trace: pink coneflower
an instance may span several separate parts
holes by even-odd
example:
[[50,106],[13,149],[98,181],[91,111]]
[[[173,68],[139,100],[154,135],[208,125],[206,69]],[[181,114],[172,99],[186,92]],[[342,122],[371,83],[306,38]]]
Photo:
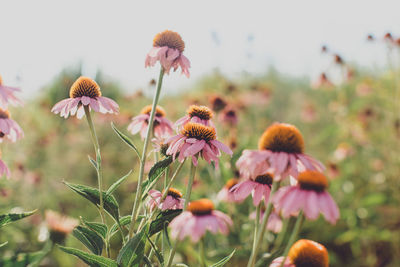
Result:
[[[5,162],[0,159],[0,177],[4,176],[5,174],[8,179],[11,175],[11,173]],[[0,151],[0,155],[1,157],[1,153]]]
[[192,162],[196,167],[198,163],[198,157],[200,156],[210,164],[213,160],[218,167],[219,158],[221,155],[220,149],[231,156],[233,153],[227,146],[217,140],[216,139],[216,132],[214,127],[204,125],[197,123],[190,122],[185,125],[179,134],[170,138],[167,142],[169,143],[169,147],[167,151],[167,155],[172,155],[174,160],[179,152],[178,161],[183,162],[186,157],[192,157]]
[[239,169],[242,176],[246,178],[253,178],[271,171],[274,175],[275,179],[282,179],[289,175],[291,175],[296,178],[300,169],[317,170],[321,171],[325,168],[320,162],[308,155],[304,154],[304,140],[299,130],[293,125],[282,123],[275,123],[268,127],[259,140],[259,150],[245,150],[239,159],[236,164]]
[[[294,243],[290,249],[287,257],[283,266],[286,267],[329,267],[329,258],[327,250],[324,246],[316,242],[310,240],[302,239]],[[270,267],[280,267],[285,257],[279,257],[271,263]]]
[[61,243],[65,240],[66,236],[72,232],[75,227],[79,225],[79,221],[76,219],[65,216],[51,210],[46,210],[45,213],[45,217],[46,223],[50,233],[50,237],[52,241],[57,243]]
[[154,66],[158,60],[162,67],[167,74],[169,74],[171,67],[175,72],[181,66],[182,73],[189,77],[190,75],[189,71],[190,65],[189,60],[182,54],[185,48],[185,44],[181,37],[178,33],[169,30],[165,30],[154,37],[153,42],[153,47],[147,55],[145,62],[145,67]]
[[1,74],[0,77],[0,107],[5,108],[7,108],[8,104],[15,105],[21,105],[22,103],[22,101],[18,98],[15,95],[16,92],[20,92],[20,89],[18,88],[10,87],[3,84],[3,80]]
[[189,203],[187,211],[182,212],[180,215],[173,219],[169,225],[171,228],[171,236],[176,239],[183,240],[186,236],[190,236],[192,242],[198,242],[205,233],[207,229],[215,235],[218,231],[225,235],[227,235],[229,231],[229,227],[233,224],[232,220],[225,214],[217,210],[214,210],[214,204],[208,199],[200,199]]
[[162,210],[168,210],[183,209],[184,201],[184,199],[182,199],[182,195],[180,191],[174,188],[169,188],[166,198],[162,201],[161,200],[163,194],[159,191],[153,189],[149,191],[150,200],[148,201],[148,205],[150,209],[150,210],[154,210],[155,206]]
[[24,134],[20,126],[14,120],[10,118],[10,112],[6,110],[4,110],[0,108],[0,143],[5,139],[6,139],[12,142],[16,142],[19,139],[23,138]]
[[253,179],[248,179],[236,185],[231,188],[230,192],[232,192],[236,201],[242,201],[247,198],[251,194],[252,194],[254,206],[258,206],[263,198],[265,203],[267,204],[269,197],[271,189],[273,178],[272,174],[268,173],[263,175],[259,175]]
[[100,88],[96,82],[90,78],[81,76],[73,84],[70,89],[70,98],[65,99],[59,102],[53,107],[51,111],[56,114],[60,113],[60,116],[66,118],[71,114],[72,116],[76,114],[76,116],[80,119],[85,115],[84,106],[89,106],[89,108],[101,113],[118,113],[119,107],[117,103],[113,100],[107,97],[103,97],[101,93]]
[[232,107],[227,107],[219,114],[219,118],[221,122],[226,124],[230,126],[236,126],[238,122],[238,120],[237,111]]
[[312,83],[311,87],[314,89],[325,88],[330,88],[334,87],[334,85],[329,79],[326,74],[327,73],[323,73],[325,72],[321,73],[316,81]]
[[301,209],[303,211],[306,218],[312,220],[318,219],[319,213],[324,215],[325,219],[332,224],[335,224],[339,217],[339,209],[329,193],[325,190],[328,186],[328,180],[323,174],[317,171],[304,171],[298,175],[298,183],[293,186],[287,186],[279,189],[272,199],[275,207],[278,212],[282,211],[282,216],[286,218],[298,213]]
[[205,106],[202,106],[192,105],[188,108],[187,113],[187,115],[177,120],[175,123],[176,128],[179,130],[186,124],[190,122],[198,123],[202,124],[206,126],[211,126],[215,127],[211,120],[213,116],[213,114],[212,110]]
[[211,105],[213,111],[214,110],[215,112],[219,112],[221,111],[227,106],[227,102],[221,97],[217,95],[213,95],[209,97],[209,101]]
[[[155,138],[163,138],[171,136],[173,132],[172,123],[164,116],[166,115],[165,110],[161,107],[157,105],[155,114],[153,127]],[[145,139],[148,127],[152,106],[148,105],[141,110],[141,114],[133,118],[131,123],[129,124],[128,129],[132,134],[136,134],[139,132],[143,141]]]
[[[279,215],[274,210],[270,215],[268,219],[267,226],[266,225],[267,230],[272,231],[270,232],[278,233],[281,231],[283,223],[282,220]],[[265,208],[266,207],[262,206],[260,219],[260,223],[262,222],[265,212]],[[256,210],[249,215],[249,217],[250,219],[255,220],[256,218]]]
[[236,202],[235,198],[234,197],[234,193],[229,191],[231,190],[230,189],[237,184],[238,184],[238,179],[234,178],[232,178],[227,181],[223,188],[219,191],[217,195],[217,199],[220,201],[229,202]]

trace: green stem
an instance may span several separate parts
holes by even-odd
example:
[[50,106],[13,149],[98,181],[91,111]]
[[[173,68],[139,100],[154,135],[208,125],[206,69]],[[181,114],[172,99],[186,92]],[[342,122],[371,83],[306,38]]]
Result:
[[164,69],[161,68],[159,76],[157,89],[153,99],[152,108],[150,115],[148,128],[147,131],[141,158],[140,168],[138,180],[138,185],[137,189],[134,203],[132,211],[132,219],[129,230],[129,238],[132,238],[134,233],[134,228],[141,200],[141,193],[144,173],[144,169],[146,161],[147,148],[149,143],[152,131],[156,109],[160,94],[161,90],[164,73]]
[[186,211],[188,203],[189,203],[190,199],[191,192],[193,183],[195,176],[196,171],[196,167],[192,162],[191,166],[189,179],[186,191],[185,198],[184,208],[183,211]]
[[272,186],[269,198],[267,207],[265,212],[264,215],[260,230],[257,235],[257,238],[254,249],[252,251],[247,267],[254,267],[256,260],[257,255],[266,230],[266,226],[268,221],[269,215],[271,214],[272,208],[272,197],[277,189],[279,185],[278,181],[274,180]]
[[91,137],[94,147],[96,155],[97,169],[96,167],[97,172],[98,182],[99,191],[100,207],[100,213],[103,225],[105,223],[104,208],[102,189],[103,185],[102,184],[102,174],[101,159],[100,148],[98,140],[94,126],[91,116],[89,108],[89,106],[84,106],[84,109],[88,124],[90,129]]
[[299,233],[304,219],[303,212],[301,210],[298,216],[292,233],[287,244],[283,254],[284,259],[281,264],[281,267],[283,267],[287,257],[288,253],[290,249],[297,237]]
[[[174,256],[175,255],[178,243],[178,240],[176,240],[176,242],[174,244],[173,248],[171,249],[167,265],[165,266],[167,267],[171,267]],[[178,235],[179,237],[179,234]]]
[[201,262],[200,262],[203,267],[207,267],[206,260],[206,255],[205,251],[204,238],[201,238],[200,242],[199,243],[200,257]]
[[256,214],[255,225],[254,233],[253,246],[252,250],[254,250],[256,245],[257,234],[259,230],[257,229],[259,229],[261,208],[261,201],[258,206],[257,204],[256,210]]
[[283,241],[286,235],[286,233],[289,223],[289,219],[285,219],[283,222],[283,225],[281,230],[280,233],[279,233],[274,246],[275,246],[276,249],[279,249],[282,244]]

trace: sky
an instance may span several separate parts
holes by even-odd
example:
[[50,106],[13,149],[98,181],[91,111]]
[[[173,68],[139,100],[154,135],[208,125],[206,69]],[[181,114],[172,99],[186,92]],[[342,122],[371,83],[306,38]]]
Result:
[[191,79],[179,74],[171,74],[164,84],[169,91],[182,90],[198,79],[217,68],[223,73],[233,78],[244,71],[256,74],[265,72],[270,65],[282,72],[293,75],[315,77],[326,64],[320,53],[321,45],[327,44],[330,49],[341,54],[346,61],[355,62],[366,67],[386,62],[385,47],[366,43],[366,35],[371,33],[381,38],[387,31],[400,36],[400,0],[354,0],[252,1],[219,0],[185,1],[132,1],[74,0],[63,1],[49,0],[0,0],[0,72],[6,84],[18,86],[23,90],[25,98],[35,94],[65,67],[72,66],[82,63],[84,75],[93,77],[98,69],[120,83],[129,92],[146,85],[151,78],[157,77],[159,68],[144,69],[144,61],[146,54],[151,48],[154,35],[166,29],[180,33],[186,44],[184,53],[191,62]]

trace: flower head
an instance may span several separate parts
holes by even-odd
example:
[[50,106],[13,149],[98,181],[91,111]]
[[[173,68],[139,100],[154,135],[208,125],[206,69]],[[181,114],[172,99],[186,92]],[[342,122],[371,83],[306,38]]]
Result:
[[167,142],[169,143],[169,147],[167,151],[167,155],[172,155],[174,159],[179,152],[178,161],[183,162],[186,157],[192,157],[192,162],[196,167],[198,163],[198,157],[200,156],[206,160],[210,165],[213,160],[218,167],[218,161],[221,154],[220,150],[232,156],[232,151],[225,145],[217,140],[216,132],[214,127],[205,125],[198,123],[188,122],[190,123],[185,124],[183,128],[179,134],[170,138]]
[[45,213],[45,218],[47,226],[50,232],[50,238],[51,238],[53,242],[62,243],[66,237],[66,236],[72,232],[75,227],[79,225],[79,221],[76,219],[65,216],[51,210],[46,210]]
[[251,194],[252,194],[254,206],[258,206],[263,198],[266,204],[268,203],[271,187],[273,180],[273,175],[270,173],[266,173],[258,176],[253,179],[248,179],[236,185],[231,188],[230,192],[232,192],[236,201],[240,202],[247,198]]
[[22,129],[21,128],[10,116],[10,112],[1,108],[0,109],[0,142],[1,142],[5,139],[6,139],[12,142],[16,142],[19,139],[23,138],[24,134]]
[[22,101],[18,98],[15,95],[16,92],[20,92],[20,89],[18,88],[10,87],[3,84],[3,80],[1,74],[0,76],[0,107],[3,108],[7,108],[9,103],[10,104],[15,106],[17,105],[21,105],[22,103]]
[[[329,267],[329,258],[327,250],[324,246],[318,243],[311,240],[302,239],[295,242],[292,246],[289,251],[288,256],[283,267]],[[280,267],[284,257],[279,257],[273,261],[270,267]]]
[[[171,136],[173,132],[172,123],[164,116],[166,115],[165,111],[162,107],[158,106],[156,108],[153,127],[154,131],[155,138],[165,138]],[[149,120],[150,118],[150,114],[152,110],[152,106],[148,105],[143,108],[138,116],[134,117],[128,127],[128,129],[132,134],[136,134],[139,132],[142,139],[145,139],[148,127]]]
[[187,113],[187,115],[186,115],[175,122],[175,126],[179,129],[180,129],[186,124],[190,122],[193,122],[202,124],[206,126],[214,126],[211,120],[213,116],[213,114],[212,110],[205,106],[202,106],[192,105],[188,108]]
[[200,199],[189,203],[187,211],[182,212],[180,215],[173,219],[169,225],[171,228],[171,236],[180,240],[183,240],[186,236],[190,236],[192,242],[198,242],[205,233],[207,229],[215,235],[218,231],[225,235],[229,233],[229,227],[233,224],[231,219],[225,214],[217,210],[214,210],[214,206],[212,202],[208,199]]
[[233,193],[229,190],[237,184],[238,184],[239,180],[235,178],[232,178],[227,181],[223,188],[219,191],[217,195],[217,199],[220,201],[229,202],[234,202],[236,201]]
[[185,44],[181,37],[178,33],[169,30],[165,30],[154,37],[153,43],[153,47],[147,55],[145,63],[145,67],[154,66],[157,61],[159,61],[162,67],[167,74],[169,74],[171,67],[175,72],[181,66],[182,73],[189,77],[190,75],[189,71],[190,65],[189,60],[182,54],[185,48]]
[[119,107],[117,103],[111,99],[106,97],[103,97],[101,93],[100,88],[96,82],[90,78],[81,76],[74,82],[70,89],[70,98],[65,99],[59,102],[53,107],[51,111],[56,114],[60,113],[60,116],[66,118],[70,115],[74,115],[76,114],[79,119],[83,117],[84,113],[84,106],[88,106],[89,108],[101,113],[118,113]]
[[224,109],[222,113],[220,113],[219,117],[220,121],[230,126],[234,126],[237,125],[238,121],[237,111],[233,108],[232,107],[228,107]]
[[209,98],[209,101],[213,110],[216,112],[222,111],[227,105],[227,102],[221,97],[217,95],[214,95]]
[[164,210],[168,210],[183,209],[184,201],[184,199],[182,199],[182,195],[180,191],[174,188],[169,188],[169,189],[166,196],[164,200],[162,200],[162,195],[164,194],[159,191],[155,190],[151,190],[150,189],[149,194],[151,198],[148,203],[150,210],[152,210],[156,207],[164,211]]
[[312,220],[317,219],[320,213],[324,215],[325,219],[332,224],[335,224],[339,217],[339,209],[329,193],[326,190],[328,186],[328,180],[323,174],[317,171],[312,171],[308,170],[299,174],[296,185],[283,187],[277,191],[273,198],[274,205],[277,211],[282,211],[283,217],[287,218],[292,215],[296,214],[301,210],[303,211],[306,218]]

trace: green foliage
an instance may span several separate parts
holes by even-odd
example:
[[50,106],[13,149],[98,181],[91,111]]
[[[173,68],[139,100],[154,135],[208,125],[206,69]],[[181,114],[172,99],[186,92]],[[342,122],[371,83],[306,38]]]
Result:
[[166,226],[177,216],[182,213],[182,210],[181,209],[178,209],[174,210],[170,210],[162,211],[157,215],[156,219],[153,220],[150,225],[149,231],[149,235],[151,236],[159,232]]
[[93,253],[97,255],[101,255],[102,253],[103,247],[104,245],[102,236],[100,236],[97,232],[90,229],[86,227],[80,226],[75,227],[75,228],[72,233],[74,237],[75,237],[80,241]]
[[117,263],[114,261],[110,259],[97,255],[90,254],[80,250],[73,248],[61,246],[59,246],[60,249],[66,253],[73,255],[77,257],[87,264],[92,267],[119,267]]
[[32,215],[37,211],[35,209],[34,211],[19,213],[14,213],[4,214],[0,215],[0,228],[15,221],[19,220]]
[[216,263],[210,266],[211,267],[219,267],[223,266],[231,259],[235,252],[235,250],[233,250],[232,253],[222,259]]
[[117,258],[117,263],[122,267],[132,267],[137,266],[141,263],[143,258],[146,239],[147,232],[148,230],[148,226],[144,226],[143,229],[131,238],[120,251]]

